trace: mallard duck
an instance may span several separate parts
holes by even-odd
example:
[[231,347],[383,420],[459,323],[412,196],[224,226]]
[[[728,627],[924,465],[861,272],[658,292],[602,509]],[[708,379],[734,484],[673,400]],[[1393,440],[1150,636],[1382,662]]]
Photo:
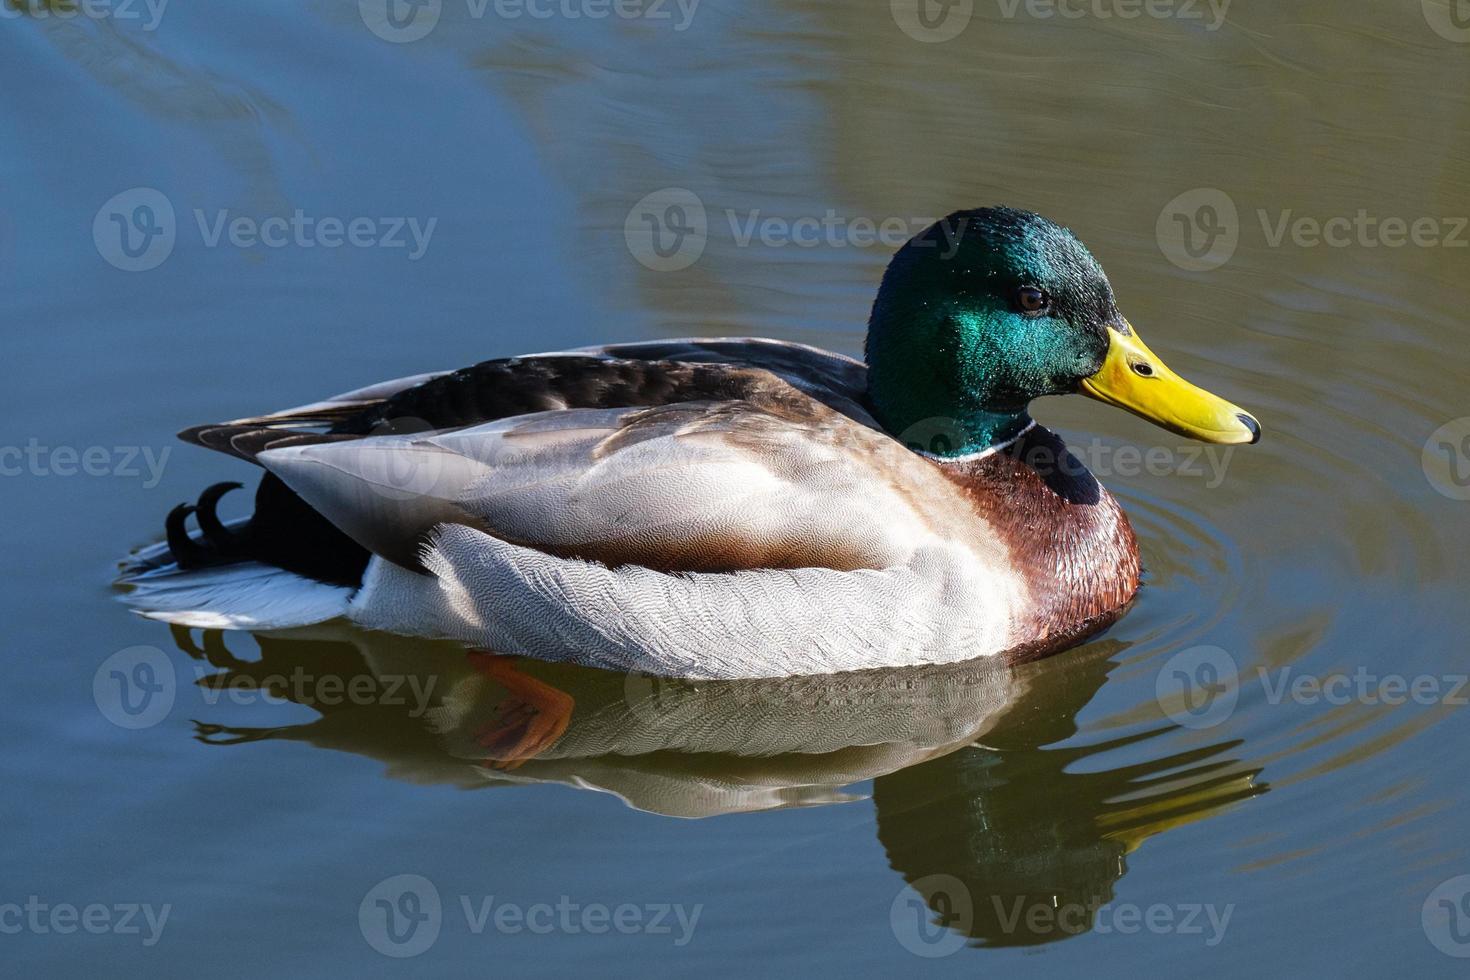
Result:
[[371,629],[456,639],[505,653],[686,678],[776,677],[996,657],[1012,663],[1055,653],[1109,626],[1123,614],[1140,586],[1137,540],[1117,502],[1027,409],[1040,396],[1083,393],[1189,437],[1216,443],[1255,443],[1262,429],[1248,412],[1181,379],[1150,351],[1118,309],[1104,270],[1072,232],[1032,212],[999,207],[955,212],[912,238],[890,260],[871,312],[863,362],[805,345],[762,339],[707,339],[634,343],[486,361],[458,371],[400,379],[275,414],[185,429],[182,439],[263,466],[252,518],[226,525],[214,512],[221,495],[238,484],[217,484],[168,516],[166,542],[138,555],[124,574],[128,601],[146,616],[186,626],[270,630],[344,617]]

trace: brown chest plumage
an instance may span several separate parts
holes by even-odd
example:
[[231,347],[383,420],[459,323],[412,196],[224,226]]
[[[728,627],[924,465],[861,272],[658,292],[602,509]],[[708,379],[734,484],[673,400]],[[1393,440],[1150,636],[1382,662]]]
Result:
[[976,460],[941,467],[964,491],[978,515],[998,533],[1011,552],[1013,566],[1024,578],[1032,596],[1029,621],[1018,624],[1027,641],[1006,655],[1013,662],[1024,662],[1059,652],[1118,620],[1140,587],[1140,564],[1136,537],[1120,506],[1065,445],[1057,435],[1037,425],[1004,450]]

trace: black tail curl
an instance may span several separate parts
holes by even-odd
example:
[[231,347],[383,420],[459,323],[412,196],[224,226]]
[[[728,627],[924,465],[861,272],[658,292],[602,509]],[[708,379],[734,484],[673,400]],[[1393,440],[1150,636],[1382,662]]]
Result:
[[[194,505],[181,503],[170,512],[165,522],[166,538],[171,554],[179,568],[187,569],[226,564],[248,558],[244,537],[227,529],[217,516],[217,508],[220,498],[243,485],[237,482],[227,481],[214,484],[204,490]],[[192,537],[187,530],[186,522],[191,513],[195,516],[203,537],[203,542]]]
[[[371,555],[317,512],[272,474],[265,474],[256,492],[254,513],[249,521],[228,528],[216,513],[221,498],[243,485],[237,482],[218,482],[205,489],[194,504],[181,503],[171,511],[165,521],[166,541],[172,558],[179,569],[190,570],[254,560],[330,584],[359,586]],[[191,535],[186,524],[191,514],[197,520],[200,536]]]

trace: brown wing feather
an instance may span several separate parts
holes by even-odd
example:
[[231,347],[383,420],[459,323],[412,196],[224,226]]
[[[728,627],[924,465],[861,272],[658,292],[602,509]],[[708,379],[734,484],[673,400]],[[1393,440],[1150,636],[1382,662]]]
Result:
[[[715,401],[737,406],[781,390],[790,393],[788,409],[802,413],[815,404],[862,427],[875,426],[862,403],[866,371],[860,363],[815,349],[760,339],[644,343],[560,354],[493,360],[450,373],[401,379],[337,396],[327,401],[258,417],[192,427],[179,434],[186,441],[254,463],[267,451],[350,441],[379,435],[445,432],[493,421],[567,409],[664,408],[677,412],[687,405],[688,421],[697,424],[697,415]],[[368,558],[361,535],[344,536],[337,518],[306,503],[275,476],[268,473],[257,491],[255,512],[244,537],[229,543],[229,558],[246,556],[326,580],[354,582]],[[793,566],[814,560],[813,542],[769,542],[759,545],[729,535],[700,541],[659,563],[668,568]],[[819,558],[835,567],[860,567],[869,557],[867,548],[825,550]],[[609,542],[586,555],[615,563],[636,560],[637,547]],[[609,453],[658,429],[633,424],[606,448]],[[388,557],[416,568],[415,543],[409,542]]]
[[866,371],[860,363],[813,349],[776,341],[663,341],[607,347],[588,354],[571,353],[491,360],[448,373],[405,380],[418,382],[395,390],[392,383],[301,408],[258,417],[193,426],[178,433],[184,441],[253,462],[260,451],[354,437],[452,429],[531,413],[570,408],[654,407],[690,401],[735,400],[749,397],[776,375],[839,412],[870,426],[874,423],[861,403]]

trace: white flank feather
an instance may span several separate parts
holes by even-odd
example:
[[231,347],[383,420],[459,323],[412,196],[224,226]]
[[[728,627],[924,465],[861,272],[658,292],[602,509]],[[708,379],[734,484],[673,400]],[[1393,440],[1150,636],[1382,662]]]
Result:
[[423,559],[434,577],[414,573],[376,560],[350,611],[351,618],[371,628],[451,637],[501,652],[607,668],[697,679],[772,677],[831,673],[876,667],[947,663],[1000,653],[1013,646],[1012,627],[1025,596],[1018,578],[984,569],[962,550],[939,544],[918,549],[908,564],[887,569],[846,572],[814,568],[716,573],[667,574],[638,566],[615,568],[516,546],[462,525],[440,527]]

